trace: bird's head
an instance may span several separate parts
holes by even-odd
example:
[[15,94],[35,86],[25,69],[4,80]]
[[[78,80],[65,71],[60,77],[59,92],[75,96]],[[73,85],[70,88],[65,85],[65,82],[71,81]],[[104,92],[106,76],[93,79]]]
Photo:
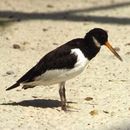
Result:
[[92,40],[91,44],[95,44],[93,45],[97,48],[99,48],[103,45],[107,46],[114,55],[121,61],[124,61],[122,59],[112,46],[110,44],[108,41],[108,36],[107,31],[104,30],[100,28],[95,28],[91,30],[86,34],[85,39],[88,38]]

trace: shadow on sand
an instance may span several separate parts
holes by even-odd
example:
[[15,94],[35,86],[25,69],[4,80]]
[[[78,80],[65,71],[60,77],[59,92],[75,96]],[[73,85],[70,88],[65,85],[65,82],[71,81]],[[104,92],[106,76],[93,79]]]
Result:
[[1,104],[0,105],[6,105],[19,106],[17,105],[21,106],[28,107],[30,106],[35,107],[46,108],[50,107],[51,108],[60,107],[61,106],[61,102],[57,100],[42,99],[33,99],[31,100],[25,100],[18,102],[5,103]]
[[[87,14],[88,13],[97,11],[103,11],[116,9],[124,7],[128,7],[130,6],[130,2],[121,2],[123,3],[119,3],[103,6],[95,6],[95,7],[79,9],[69,10],[58,12],[60,11],[55,12],[51,12],[47,13],[41,12],[40,13],[36,12],[31,13],[25,12],[9,11],[5,11],[7,10],[0,11],[0,20],[3,19],[9,19],[11,23],[12,22],[27,20],[39,20],[37,19],[46,20],[52,20],[57,21],[55,20],[64,21],[82,22],[89,21],[99,23],[116,24],[121,24],[126,25],[130,24],[130,18],[124,17],[106,16],[98,16]],[[85,15],[83,14],[81,13],[85,13]]]
[[[0,104],[1,105],[5,105],[18,106],[22,106],[27,107],[32,106],[33,107],[48,108],[48,107],[51,108],[60,107],[61,106],[61,102],[57,100],[45,99],[33,99],[31,100],[25,100],[18,102],[14,102],[4,103]],[[77,102],[73,102],[69,101],[66,103],[75,103]]]

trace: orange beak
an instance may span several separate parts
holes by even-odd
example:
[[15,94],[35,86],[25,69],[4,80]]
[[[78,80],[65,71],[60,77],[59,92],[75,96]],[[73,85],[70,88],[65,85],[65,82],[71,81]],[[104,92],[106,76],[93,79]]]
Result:
[[115,51],[115,49],[108,43],[110,42],[106,42],[105,44],[116,57],[121,61],[123,61],[119,54]]

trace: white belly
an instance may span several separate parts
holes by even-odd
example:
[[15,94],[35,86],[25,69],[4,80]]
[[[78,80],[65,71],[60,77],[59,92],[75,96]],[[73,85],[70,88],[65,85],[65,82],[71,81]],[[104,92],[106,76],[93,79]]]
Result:
[[37,77],[34,82],[27,83],[27,85],[49,85],[59,83],[70,79],[73,78],[81,73],[84,69],[89,61],[79,49],[73,49],[71,53],[74,53],[77,57],[77,61],[75,65],[74,64],[74,68],[70,69],[61,69],[49,70],[47,71],[43,74]]

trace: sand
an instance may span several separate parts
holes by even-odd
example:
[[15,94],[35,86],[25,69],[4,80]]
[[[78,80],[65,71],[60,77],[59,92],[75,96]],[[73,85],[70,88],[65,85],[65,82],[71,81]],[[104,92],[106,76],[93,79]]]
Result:
[[[0,129],[3,130],[68,130],[130,130],[130,54],[130,2],[125,0],[106,0],[108,1],[100,0],[75,0],[20,0],[2,0],[0,3],[0,85]],[[38,62],[41,57],[51,50],[74,38],[83,37],[87,31],[96,27],[105,28],[109,34],[109,40],[116,49],[123,59],[121,63],[106,47],[102,47],[100,52],[90,63],[81,75],[67,82],[66,89],[67,97],[71,111],[65,112],[60,109],[60,101],[58,91],[58,85],[46,86],[38,86],[32,89],[24,90],[20,87],[11,91],[6,92],[5,89],[11,85],[30,68]]]

